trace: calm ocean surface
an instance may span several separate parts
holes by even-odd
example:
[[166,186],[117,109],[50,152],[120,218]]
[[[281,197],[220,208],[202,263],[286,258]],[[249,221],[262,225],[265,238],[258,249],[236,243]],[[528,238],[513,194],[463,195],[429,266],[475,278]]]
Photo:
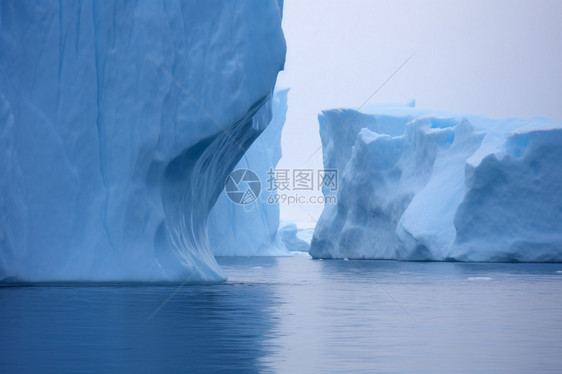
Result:
[[0,287],[0,372],[17,373],[113,372],[118,373],[196,373],[233,372],[327,373],[332,372],[499,373],[562,372],[562,264],[509,264],[425,263],[382,261],[317,261],[304,256],[282,258],[224,258],[218,259],[230,280],[224,285],[183,287],[154,314],[176,288],[159,286],[87,287]]

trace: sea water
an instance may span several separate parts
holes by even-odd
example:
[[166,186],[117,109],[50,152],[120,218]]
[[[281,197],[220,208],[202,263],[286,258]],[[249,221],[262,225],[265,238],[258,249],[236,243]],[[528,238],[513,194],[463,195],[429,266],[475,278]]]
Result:
[[314,260],[306,255],[290,257],[268,258],[218,258],[230,281],[222,285],[173,287],[163,286],[102,286],[0,287],[0,372],[40,372],[44,373],[85,372],[137,373],[142,372],[181,372],[190,373],[233,372],[327,373],[366,372],[466,373],[489,372],[527,373],[536,371],[557,373],[562,369],[562,264],[513,264]]

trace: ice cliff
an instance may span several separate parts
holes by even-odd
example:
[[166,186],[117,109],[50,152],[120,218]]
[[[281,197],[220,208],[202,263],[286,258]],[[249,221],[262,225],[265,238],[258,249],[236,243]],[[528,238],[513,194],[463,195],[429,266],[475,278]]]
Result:
[[324,149],[324,168],[338,168],[340,185],[337,194],[337,205],[326,205],[314,233],[310,253],[315,258],[346,258],[421,260],[493,261],[562,261],[562,122],[542,118],[522,119],[490,119],[469,115],[420,110],[410,106],[374,106],[359,114],[349,110],[329,110],[319,115],[320,129]]
[[223,189],[224,180],[271,119],[271,96],[278,72],[284,66],[285,51],[280,5],[274,0],[236,1],[154,1],[126,2],[114,1],[36,2],[8,0],[0,4],[0,282],[82,281],[121,282],[213,282],[225,279],[210,250],[206,228],[208,214]]
[[288,89],[275,92],[272,102],[272,119],[269,125],[254,142],[238,163],[234,169],[249,169],[256,173],[261,183],[261,192],[256,201],[245,205],[240,205],[230,200],[223,191],[212,209],[208,221],[209,238],[212,252],[218,256],[266,256],[285,255],[289,254],[278,233],[280,212],[278,202],[269,201],[268,182],[271,177],[270,172],[277,164],[282,155],[281,148],[281,132],[286,119]]

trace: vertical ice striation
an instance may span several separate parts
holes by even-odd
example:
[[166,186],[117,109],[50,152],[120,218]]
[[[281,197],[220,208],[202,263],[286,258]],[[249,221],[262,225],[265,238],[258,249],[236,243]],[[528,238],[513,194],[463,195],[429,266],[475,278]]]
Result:
[[213,282],[225,279],[209,250],[206,228],[207,217],[223,187],[223,181],[250,145],[267,126],[271,118],[271,98],[278,71],[284,67],[285,43],[281,27],[281,10],[277,1],[156,1],[134,2],[106,1],[61,2],[49,1],[37,3],[7,0],[0,5],[0,282],[76,281],[155,282]]
[[278,203],[269,199],[268,182],[271,177],[270,171],[275,168],[282,155],[281,148],[281,132],[286,119],[288,89],[275,92],[272,102],[273,116],[270,124],[260,135],[240,160],[234,169],[250,169],[259,177],[261,184],[261,192],[256,201],[246,205],[239,205],[230,200],[225,193],[221,194],[212,210],[208,220],[211,251],[217,256],[258,256],[289,255],[278,233],[280,212]]

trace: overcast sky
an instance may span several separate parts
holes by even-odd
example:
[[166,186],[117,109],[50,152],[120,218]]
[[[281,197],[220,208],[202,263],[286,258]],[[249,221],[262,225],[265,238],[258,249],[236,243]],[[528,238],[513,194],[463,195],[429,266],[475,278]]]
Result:
[[[357,108],[410,56],[415,55],[373,98],[369,103],[405,103],[415,98],[418,107],[473,113],[494,117],[523,117],[542,116],[562,119],[562,1],[555,0],[521,1],[460,1],[292,0],[285,0],[283,26],[288,46],[285,70],[280,75],[277,87],[290,88],[288,113],[282,141],[284,155],[277,168],[322,168],[321,151],[309,162],[302,164],[321,143],[318,133],[317,114],[323,109],[342,107]],[[281,205],[281,218],[299,221],[311,219],[298,208]],[[322,206],[300,206],[317,218],[321,212]]]

